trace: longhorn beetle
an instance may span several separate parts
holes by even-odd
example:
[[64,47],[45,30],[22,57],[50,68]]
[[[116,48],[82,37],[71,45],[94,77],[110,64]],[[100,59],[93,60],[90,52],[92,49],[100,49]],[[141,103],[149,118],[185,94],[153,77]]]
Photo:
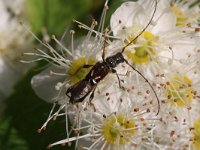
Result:
[[[109,73],[115,73],[117,76],[119,83],[120,88],[121,86],[119,78],[119,77],[115,69],[114,68],[118,65],[122,63],[126,63],[129,66],[141,76],[149,85],[153,91],[156,97],[158,104],[158,110],[156,115],[158,115],[160,108],[160,103],[157,95],[153,87],[147,79],[126,60],[123,55],[122,55],[126,48],[131,44],[145,31],[152,21],[156,11],[157,5],[157,0],[155,0],[155,8],[149,22],[148,23],[142,31],[132,40],[124,47],[122,48],[121,52],[119,52],[114,55],[105,58],[105,46],[103,50],[102,57],[103,61],[102,62],[98,62],[94,65],[93,66],[89,65],[85,65],[82,67],[87,68],[92,67],[88,74],[86,75],[84,79],[81,80],[67,89],[66,94],[70,99],[70,103],[76,103],[81,102],[90,94],[89,100],[91,101],[93,99],[95,90],[97,86],[98,83],[105,78],[108,74]],[[70,96],[69,94],[70,92]]]

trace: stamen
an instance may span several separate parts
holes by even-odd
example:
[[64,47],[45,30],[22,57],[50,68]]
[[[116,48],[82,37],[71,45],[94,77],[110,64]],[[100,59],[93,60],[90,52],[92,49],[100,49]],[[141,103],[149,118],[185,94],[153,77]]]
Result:
[[[72,58],[73,56],[73,54],[66,48],[60,43],[61,42],[57,40],[55,36],[56,35],[52,35],[52,39],[62,48],[64,49],[66,53],[70,55]],[[63,58],[61,55],[60,55],[54,50],[56,54],[60,56],[60,58]],[[51,47],[50,44],[49,46]],[[66,58],[64,58],[64,59],[65,59]]]
[[88,149],[89,150],[93,150],[94,148],[94,146],[98,146],[99,145],[101,140],[105,138],[102,136],[101,136],[96,140],[95,141]]
[[82,136],[80,136],[77,138],[78,137],[67,138],[63,140],[61,140],[52,144],[51,144],[47,147],[50,148],[56,145],[66,144],[67,143],[81,139],[86,138],[99,136],[102,134],[92,134],[88,133],[90,134],[86,134]]
[[65,106],[66,105],[61,105],[57,111],[53,114],[52,113],[55,107],[54,104],[53,106],[48,117],[46,121],[38,131],[40,132],[44,129],[45,129],[49,121],[53,119],[58,116],[58,115],[60,112]]
[[74,51],[74,37],[75,31],[73,30],[70,31],[71,35],[71,47],[72,45],[71,52],[73,55]]
[[[101,37],[104,35],[104,34],[93,29],[92,29],[86,25],[76,20],[72,20],[75,22],[81,25],[80,26],[80,27],[87,30],[92,32],[96,34],[96,36]],[[108,38],[115,39],[120,39],[120,38],[115,36],[109,35],[107,35]]]
[[107,5],[109,0],[106,0],[105,4],[104,5],[103,11],[101,16],[100,23],[99,27],[97,31],[99,32],[99,30],[102,34],[103,33],[105,21],[106,15],[106,13],[108,9],[108,5]]
[[200,148],[200,119],[198,119],[200,118],[196,119],[193,125],[192,136],[193,147],[197,150]]
[[135,134],[135,131],[137,130],[123,130],[126,129],[135,128],[135,121],[122,115],[113,115],[109,117],[105,120],[102,130],[102,133],[107,142],[113,145],[122,145],[128,142],[129,142],[129,137],[130,137]]
[[174,104],[175,104],[180,107],[185,106],[189,108],[190,107],[189,105],[192,100],[194,96],[195,95],[191,92],[193,91],[191,87],[189,86],[191,83],[191,81],[187,76],[177,75],[173,77],[172,81],[169,82],[171,83],[166,85],[167,89],[166,88],[168,95],[168,96],[170,99],[173,105]]
[[90,41],[90,39],[92,35],[93,32],[91,31],[92,30],[94,30],[95,25],[96,27],[96,22],[97,21],[93,20],[90,28],[92,29],[90,30],[89,29],[89,31],[86,37],[87,41]]
[[66,74],[65,73],[61,73],[55,72],[51,70],[50,69],[50,73],[49,71],[50,75],[62,76],[66,76]]

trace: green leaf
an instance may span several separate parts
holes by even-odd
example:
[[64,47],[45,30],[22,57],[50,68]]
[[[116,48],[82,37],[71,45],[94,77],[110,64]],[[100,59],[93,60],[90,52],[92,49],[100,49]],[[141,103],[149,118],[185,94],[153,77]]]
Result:
[[[92,2],[93,0],[65,0],[27,0],[26,3],[26,8],[25,15],[29,21],[32,27],[34,33],[40,33],[42,27],[46,27],[50,34],[55,34],[60,35],[62,34],[65,27],[70,23],[72,19],[78,19],[88,14],[93,7]],[[97,2],[97,4],[102,4],[98,2]]]
[[10,121],[10,118],[5,118],[7,119],[3,118],[5,119],[0,120],[0,149],[3,150],[12,150],[14,148],[16,150],[28,150],[28,147],[26,141],[22,138],[21,137],[17,131],[12,125]]

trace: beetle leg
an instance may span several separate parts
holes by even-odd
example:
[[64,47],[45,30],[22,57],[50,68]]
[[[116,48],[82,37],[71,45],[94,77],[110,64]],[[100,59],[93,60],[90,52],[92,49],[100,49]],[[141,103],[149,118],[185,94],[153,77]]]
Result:
[[83,67],[78,68],[74,74],[70,74],[70,75],[74,76],[72,75],[76,75],[77,71],[78,72],[83,68],[89,68],[95,65],[84,64],[86,65],[81,66]]
[[121,82],[118,74],[116,70],[114,69],[112,69],[112,73],[115,73],[117,77],[118,81],[119,87],[124,90],[125,89],[121,84]]
[[81,67],[83,68],[89,68],[93,66],[95,65],[93,65],[86,64]]
[[92,102],[92,101],[94,97],[94,93],[96,89],[97,86],[95,86],[91,94],[90,93],[89,102],[90,106],[92,106],[94,110],[95,113],[96,111],[96,109],[93,103]]
[[65,94],[66,94],[66,97],[67,95],[70,99],[70,96],[68,95],[71,91],[73,88],[73,86],[72,86],[68,88]]

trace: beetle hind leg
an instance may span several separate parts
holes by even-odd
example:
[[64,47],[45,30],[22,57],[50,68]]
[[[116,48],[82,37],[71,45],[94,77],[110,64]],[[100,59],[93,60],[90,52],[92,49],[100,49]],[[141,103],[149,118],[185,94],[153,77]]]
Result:
[[94,93],[96,89],[97,86],[95,86],[91,94],[90,93],[89,101],[89,105],[93,107],[94,112],[96,112],[96,109],[93,103],[92,102],[92,101],[94,97]]

